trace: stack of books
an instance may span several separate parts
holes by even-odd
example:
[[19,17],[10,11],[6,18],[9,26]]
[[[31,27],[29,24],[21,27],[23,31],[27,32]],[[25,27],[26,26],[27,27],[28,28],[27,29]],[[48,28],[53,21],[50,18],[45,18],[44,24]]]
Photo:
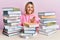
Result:
[[24,32],[19,35],[24,38],[29,37],[30,39],[31,36],[35,36],[36,34],[36,27],[40,26],[37,24],[29,24],[29,26],[26,26],[25,24],[24,28]]
[[32,27],[24,27],[24,32],[20,34],[20,36],[25,37],[29,37],[33,36],[36,32],[36,28]]
[[12,36],[17,35],[21,32],[19,32],[22,28],[22,26],[5,26],[3,30],[3,34],[7,36]]
[[18,30],[19,32],[22,28],[22,26],[17,25],[21,23],[20,19],[21,13],[21,12],[19,8],[15,8],[11,7],[9,8],[3,8],[3,19],[4,25],[3,34],[8,35],[6,36],[10,36],[15,35],[19,33]]
[[56,16],[54,12],[39,12],[38,15],[40,19],[40,33],[42,34],[49,35],[55,32],[56,29],[59,28],[59,27],[56,22]]
[[24,27],[24,34],[35,34],[36,30],[36,28],[34,27],[29,27],[31,28]]

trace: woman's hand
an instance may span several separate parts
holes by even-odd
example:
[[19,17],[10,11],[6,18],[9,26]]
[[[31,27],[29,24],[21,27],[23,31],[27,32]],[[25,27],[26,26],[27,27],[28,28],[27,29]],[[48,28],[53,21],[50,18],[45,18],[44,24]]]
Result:
[[27,27],[29,27],[29,23],[27,22],[26,21],[23,25]]
[[33,23],[35,22],[35,18],[34,16],[31,20],[30,18],[30,22]]

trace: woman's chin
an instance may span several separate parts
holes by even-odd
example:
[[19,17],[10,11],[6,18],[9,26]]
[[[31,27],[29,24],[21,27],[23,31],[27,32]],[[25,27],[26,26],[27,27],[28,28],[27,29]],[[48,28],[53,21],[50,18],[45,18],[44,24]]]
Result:
[[28,14],[32,14],[32,12],[28,12]]

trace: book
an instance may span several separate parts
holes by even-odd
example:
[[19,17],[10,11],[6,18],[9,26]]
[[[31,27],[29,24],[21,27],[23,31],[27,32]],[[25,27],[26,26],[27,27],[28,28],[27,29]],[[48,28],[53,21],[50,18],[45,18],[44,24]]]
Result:
[[9,17],[3,16],[3,19],[8,20],[16,20],[21,18],[19,17],[11,17],[7,16]]
[[22,29],[22,26],[19,26],[15,27],[15,30],[19,30]]
[[9,15],[11,16],[7,15],[2,15],[5,17],[20,17],[22,15]]
[[39,20],[44,22],[45,21],[53,21],[57,19],[55,18],[52,19],[51,17],[51,19],[47,18],[49,19],[44,18],[46,19],[41,19]]
[[21,11],[3,11],[3,15],[21,15]]
[[48,20],[49,19],[46,20],[40,19],[41,22],[45,22],[52,21],[50,22],[55,21],[57,21],[53,19],[51,20],[52,19]]
[[59,28],[59,25],[55,24],[57,25],[47,26],[40,26],[40,28],[45,29],[55,29]]
[[40,16],[41,19],[50,18],[56,18],[55,14],[54,16]]
[[43,16],[47,15],[45,16],[55,15],[55,13],[53,12],[39,12],[38,15],[45,15]]
[[47,32],[56,31],[56,29],[41,29],[38,31]]
[[23,33],[19,34],[21,38],[24,38],[33,36],[33,34],[32,34]]
[[9,17],[7,16],[12,17],[20,17],[22,15],[16,15],[12,14],[8,15],[7,14],[3,14],[3,16]]
[[18,28],[22,28],[22,26],[7,26],[7,24],[4,28],[8,29],[13,28],[13,29]]
[[4,10],[2,11],[19,11],[21,9],[17,8],[11,7],[6,7],[2,9]]
[[39,21],[44,24],[44,23],[48,24],[46,23],[50,23],[54,24],[52,23],[57,21],[53,20],[54,21]]
[[37,31],[31,31],[33,30],[29,31],[31,30],[24,30],[24,33],[33,34],[37,33],[35,32]]
[[10,17],[16,17],[14,16],[20,17],[22,15],[7,15]]
[[4,29],[3,31],[7,33],[12,32],[14,32],[17,31],[11,28],[9,29]]
[[5,23],[4,26],[18,26],[19,23]]
[[51,22],[47,23],[40,23],[41,26],[49,26],[56,25],[56,22]]
[[18,35],[18,33],[12,33],[10,34],[3,32],[3,34],[9,37],[12,36]]
[[27,28],[29,27],[24,27],[24,30],[36,30],[36,28],[35,27],[31,27]]
[[11,34],[20,32],[18,31],[20,30],[13,30],[15,31],[11,30],[13,31],[8,31],[4,30],[4,33]]
[[13,26],[12,27],[10,26],[5,26],[3,30],[10,31],[14,30],[12,31],[14,31],[22,29],[22,27],[15,26],[17,27]]
[[38,33],[48,36],[54,34],[56,31],[45,32],[41,31]]
[[20,19],[15,19],[17,20],[13,19],[9,20],[3,19],[3,22],[6,23],[19,23],[20,21]]
[[14,15],[12,14],[17,15],[21,15],[21,11],[3,11],[4,14],[5,12],[10,15]]

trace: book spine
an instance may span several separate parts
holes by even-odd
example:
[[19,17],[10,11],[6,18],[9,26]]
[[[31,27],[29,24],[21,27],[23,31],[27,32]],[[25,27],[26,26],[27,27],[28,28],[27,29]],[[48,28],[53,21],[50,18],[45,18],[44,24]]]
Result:
[[55,15],[55,13],[48,12],[50,13],[46,12],[45,13],[41,12],[43,13],[38,13],[38,15],[40,15],[44,16],[42,15],[46,16]]
[[39,21],[44,24],[45,23],[46,24],[52,22],[57,22],[55,21],[43,21],[45,22],[41,21],[43,22]]
[[54,29],[41,29],[38,31],[46,32],[57,31]]
[[4,15],[3,19],[8,20],[13,20],[20,19],[20,17],[5,17]]
[[39,33],[44,35],[48,36],[56,32],[57,31],[45,32],[40,31]]
[[35,31],[25,31],[24,29],[24,33],[30,33],[35,34]]
[[10,34],[15,33],[19,33],[19,31],[18,30],[14,31],[13,30],[11,31],[6,31],[4,30],[5,33]]
[[21,28],[22,30],[22,26],[5,26],[5,29],[20,29]]
[[13,36],[18,35],[18,33],[14,33],[12,34],[8,34],[8,36]]
[[21,11],[8,11],[9,16],[10,15],[14,15],[12,14],[16,15],[14,14],[19,15],[21,14]]
[[42,26],[42,29],[56,29],[60,27],[58,25],[54,25],[52,26]]
[[21,12],[19,11],[3,11],[4,14],[9,15],[21,15]]
[[32,34],[24,33],[19,35],[24,37],[25,35],[25,37],[28,36],[34,36]]
[[20,9],[19,8],[7,7],[8,8],[3,8],[3,11],[20,11]]
[[13,8],[8,8],[10,9],[3,9],[3,11],[13,11]]
[[24,26],[24,30],[36,30],[36,28],[32,27],[34,28],[25,28]]
[[3,19],[4,23],[19,23],[20,21],[20,19],[14,20],[7,20]]
[[47,18],[56,18],[55,14],[54,16],[43,16],[39,17],[42,19]]
[[56,21],[56,19],[39,19],[44,22],[45,21]]
[[45,21],[56,21],[56,19],[40,19],[40,21],[44,22]]
[[22,15],[8,15],[11,17],[12,16],[13,17],[14,16],[18,16],[18,17]]

